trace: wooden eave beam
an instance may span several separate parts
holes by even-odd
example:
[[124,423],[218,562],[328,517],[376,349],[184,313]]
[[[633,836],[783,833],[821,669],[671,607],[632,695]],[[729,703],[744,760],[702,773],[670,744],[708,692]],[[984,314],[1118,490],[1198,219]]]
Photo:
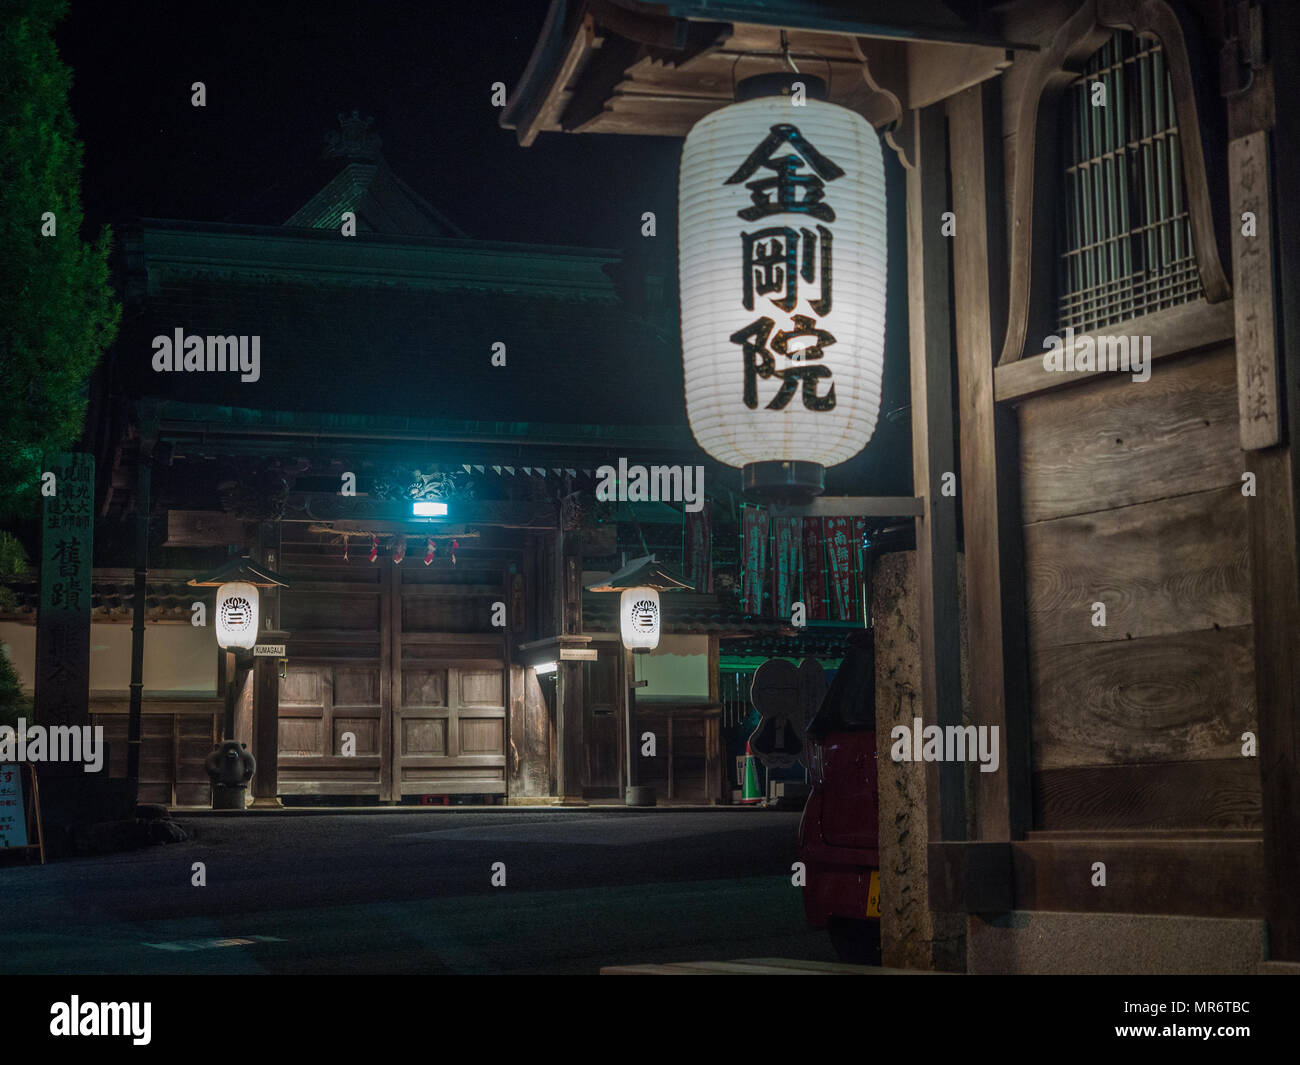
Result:
[[894,39],[860,37],[857,43],[874,85],[892,95],[903,109],[916,109],[944,100],[967,88],[998,76],[1014,60],[1014,50],[998,47],[928,42],[905,42]]
[[[536,53],[501,121],[527,146],[541,130],[683,136],[705,115],[730,103],[735,80],[766,70],[785,69],[780,26],[746,22],[705,22],[641,13],[610,0],[584,0],[579,16],[570,10],[564,39],[551,21],[559,16],[554,6]],[[980,39],[979,43],[909,39],[887,36],[858,36],[845,30],[786,28],[789,53],[801,72],[827,79],[832,101],[861,113],[878,128],[898,123],[908,108],[928,105],[1000,73],[1011,62],[1012,47]],[[555,74],[543,85],[547,62]]]
[[[417,524],[411,516],[409,502],[380,500],[363,497],[341,497],[333,493],[291,492],[286,497],[282,520],[288,522],[329,522],[342,519],[358,522],[386,521],[400,523],[404,526]],[[452,502],[447,522],[431,521],[421,526],[431,535],[438,535],[453,521],[456,527],[490,525],[555,531],[559,523],[555,505],[547,501],[533,502],[498,501],[469,501],[461,503]]]

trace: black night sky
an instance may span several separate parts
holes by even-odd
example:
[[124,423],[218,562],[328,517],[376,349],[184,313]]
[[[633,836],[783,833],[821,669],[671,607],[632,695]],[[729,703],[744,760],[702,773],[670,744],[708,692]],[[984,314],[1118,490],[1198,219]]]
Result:
[[[73,0],[57,35],[62,58],[73,70],[72,107],[85,148],[83,194],[88,230],[141,217],[264,225],[280,225],[337,172],[321,159],[325,138],[343,111],[373,116],[386,159],[400,177],[473,239],[617,249],[629,266],[675,280],[677,168],[682,144],[673,138],[544,133],[523,149],[491,103],[491,85],[500,80],[514,93],[545,21],[549,0],[503,0],[474,5],[397,0],[272,4],[242,0]],[[903,495],[910,491],[910,432],[903,407],[908,403],[904,215],[890,212],[891,275],[885,392],[877,434],[862,455],[831,472],[827,491]],[[639,232],[643,211],[655,211],[659,237],[649,241]],[[890,161],[891,197],[903,198],[902,168]],[[206,85],[207,107],[191,106],[191,84]]]
[[[57,37],[63,58],[74,69],[73,107],[85,145],[84,194],[88,221],[101,223],[135,215],[204,221],[279,224],[324,182],[317,177],[324,133],[336,127],[340,110],[373,115],[387,161],[417,192],[474,238],[637,250],[641,212],[656,210],[662,232],[672,234],[679,142],[661,138],[543,135],[527,150],[498,125],[499,110],[490,105],[490,85],[499,80],[513,93],[544,22],[547,0],[509,0],[475,5],[387,0],[283,4],[196,0],[178,4],[169,0],[84,0],[73,3]],[[207,107],[190,106],[190,85],[197,80],[207,84]],[[618,196],[609,194],[616,159]]]

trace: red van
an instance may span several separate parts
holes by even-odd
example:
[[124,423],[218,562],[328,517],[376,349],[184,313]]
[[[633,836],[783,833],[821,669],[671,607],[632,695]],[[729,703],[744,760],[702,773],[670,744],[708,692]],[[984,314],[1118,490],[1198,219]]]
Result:
[[880,895],[879,891],[878,782],[874,696],[874,646],[872,629],[852,633],[844,657],[822,704],[807,727],[812,788],[800,825],[800,858],[807,872],[803,895],[806,918],[811,928],[827,930],[842,961],[864,964],[880,965]]

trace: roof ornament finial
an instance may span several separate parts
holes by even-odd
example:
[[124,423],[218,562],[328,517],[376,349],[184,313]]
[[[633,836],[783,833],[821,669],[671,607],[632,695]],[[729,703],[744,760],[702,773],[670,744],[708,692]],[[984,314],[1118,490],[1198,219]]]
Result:
[[374,118],[370,116],[362,119],[358,110],[353,109],[350,116],[342,112],[337,115],[341,130],[326,132],[327,155],[332,158],[343,158],[353,161],[376,161],[380,156],[381,138],[373,132]]

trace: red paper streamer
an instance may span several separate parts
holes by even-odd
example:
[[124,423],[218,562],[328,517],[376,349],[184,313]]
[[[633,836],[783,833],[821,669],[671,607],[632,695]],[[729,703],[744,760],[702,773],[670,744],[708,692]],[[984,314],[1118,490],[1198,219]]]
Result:
[[831,599],[835,618],[842,621],[857,620],[857,595],[854,588],[854,563],[855,553],[852,543],[853,534],[852,519],[845,517],[823,518],[830,580]]
[[372,542],[371,549],[369,555],[368,562],[373,563],[376,561],[378,553],[378,540],[376,535],[372,534],[371,538]]
[[743,610],[745,614],[756,615],[763,613],[764,589],[767,571],[767,550],[769,534],[770,515],[766,508],[742,504],[742,555],[743,563],[742,590]]
[[427,567],[432,562],[436,554],[436,547],[433,539],[429,538],[427,541],[427,547],[426,554],[424,558],[424,563]]
[[713,580],[711,550],[711,510],[707,505],[698,512],[685,511],[683,538],[684,570],[698,592],[713,593]]
[[809,618],[813,620],[828,620],[827,592],[824,565],[822,523],[820,518],[804,518],[802,531],[804,586],[804,599]]
[[772,520],[773,538],[773,590],[772,603],[776,617],[789,618],[798,591],[802,522],[802,518],[776,518]]

